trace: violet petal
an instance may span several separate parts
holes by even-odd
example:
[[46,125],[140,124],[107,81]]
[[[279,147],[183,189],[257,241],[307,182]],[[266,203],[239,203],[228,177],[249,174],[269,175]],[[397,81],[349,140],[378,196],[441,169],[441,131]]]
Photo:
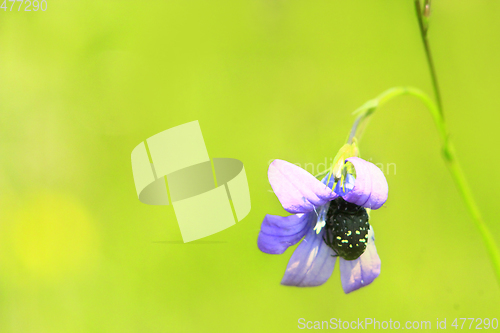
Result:
[[368,162],[357,157],[351,157],[346,160],[354,165],[356,172],[356,178],[353,189],[343,196],[344,200],[366,208],[374,209],[378,209],[386,202],[388,195],[388,184],[382,171],[372,163]]
[[[330,178],[330,173],[327,173],[321,181],[322,183],[326,185],[331,189],[332,189],[334,184],[335,184],[335,179],[332,175]],[[327,183],[328,180],[328,185]]]
[[353,188],[354,187],[355,179],[352,174],[347,174],[344,186],[342,186],[341,181],[338,181],[335,187],[334,192],[338,194],[339,196],[343,196],[350,192]]
[[316,216],[314,212],[310,213],[290,215],[285,217],[273,215],[266,215],[262,223],[260,232],[258,238],[258,247],[263,252],[271,254],[282,254],[288,247],[297,243],[305,235],[312,220]]
[[284,276],[281,282],[284,285],[305,287],[312,286],[317,286],[325,283],[332,274],[336,260],[335,253],[331,248],[327,246],[323,240],[324,228],[318,235],[311,227],[303,240],[296,249],[290,259]]
[[381,263],[379,256],[378,256],[374,241],[374,233],[372,228],[370,228],[368,236],[369,236],[366,250],[358,259],[349,261],[341,258],[339,264],[340,267],[341,281],[343,289],[346,294],[358,289],[371,283],[379,276]]
[[269,181],[272,187],[274,192],[285,210],[291,213],[304,213],[309,212],[331,200],[335,199],[338,196],[329,188],[305,170],[291,163],[281,160],[274,160],[269,167],[268,174]]

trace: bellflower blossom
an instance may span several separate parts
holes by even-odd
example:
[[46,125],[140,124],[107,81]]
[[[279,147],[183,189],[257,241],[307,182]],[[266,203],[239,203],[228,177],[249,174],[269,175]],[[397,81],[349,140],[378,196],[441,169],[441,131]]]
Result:
[[282,160],[273,160],[268,171],[268,177],[274,192],[285,210],[295,215],[285,216],[265,215],[258,238],[258,246],[261,251],[271,254],[281,254],[289,247],[304,239],[295,250],[288,263],[285,274],[281,282],[284,285],[305,287],[322,285],[332,275],[337,256],[339,260],[342,287],[346,294],[369,284],[379,275],[381,262],[375,247],[373,229],[368,222],[370,209],[379,209],[387,200],[388,192],[387,182],[381,170],[373,164],[357,157],[349,157],[338,162],[336,168],[321,181],[300,167]]

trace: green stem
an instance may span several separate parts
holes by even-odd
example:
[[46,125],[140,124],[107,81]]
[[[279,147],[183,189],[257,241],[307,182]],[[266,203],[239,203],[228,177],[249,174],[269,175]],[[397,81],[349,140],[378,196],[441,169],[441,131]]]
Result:
[[398,87],[390,89],[383,93],[373,100],[367,102],[354,113],[358,115],[351,131],[348,142],[359,141],[367,122],[376,109],[394,98],[404,95],[411,95],[420,99],[429,110],[437,127],[442,145],[442,151],[444,160],[461,195],[472,217],[474,222],[480,233],[486,246],[491,261],[499,284],[500,284],[500,252],[488,227],[484,222],[478,207],[475,201],[462,169],[456,157],[453,146],[449,139],[447,128],[439,108],[425,93],[418,89],[410,87]]
[[431,53],[429,42],[427,37],[428,25],[428,18],[430,14],[430,0],[425,2],[428,8],[425,8],[426,16],[420,6],[420,0],[415,0],[416,13],[419,24],[420,32],[432,81],[433,88],[437,104],[437,110],[441,118],[439,123],[436,114],[436,110],[432,111],[434,119],[439,128],[443,143],[443,154],[445,161],[475,223],[481,234],[486,246],[496,274],[499,285],[500,283],[500,255],[499,250],[492,235],[487,226],[484,222],[478,207],[475,201],[460,164],[456,158],[453,147],[449,141],[444,121],[443,107],[436,72]]
[[438,83],[436,72],[427,36],[427,28],[428,28],[423,15],[420,0],[415,0],[416,12],[420,30],[420,33],[425,52],[432,83],[435,96],[437,102],[438,110],[443,118],[443,109],[441,100],[441,96]]

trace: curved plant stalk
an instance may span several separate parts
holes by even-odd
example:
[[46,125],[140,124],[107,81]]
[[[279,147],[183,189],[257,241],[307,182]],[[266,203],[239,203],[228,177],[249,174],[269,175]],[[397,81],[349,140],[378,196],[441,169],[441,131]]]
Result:
[[419,0],[415,0],[415,6],[417,18],[419,25],[420,33],[426,56],[426,58],[431,78],[433,88],[437,104],[438,110],[443,118],[443,110],[440,91],[439,87],[435,68],[430,48],[430,45],[428,41],[427,34],[429,27],[429,20],[430,16],[431,4],[430,0],[425,0],[423,8]]
[[499,284],[500,284],[500,252],[488,227],[484,222],[478,207],[475,201],[462,169],[456,157],[453,146],[449,139],[447,128],[439,108],[425,93],[418,89],[410,87],[395,87],[386,91],[374,99],[369,101],[354,112],[357,116],[356,120],[351,130],[348,140],[349,144],[360,140],[364,130],[372,114],[381,106],[390,100],[399,96],[406,95],[411,95],[420,99],[429,110],[437,127],[442,145],[442,151],[444,160],[461,195],[482,237],[489,255]]

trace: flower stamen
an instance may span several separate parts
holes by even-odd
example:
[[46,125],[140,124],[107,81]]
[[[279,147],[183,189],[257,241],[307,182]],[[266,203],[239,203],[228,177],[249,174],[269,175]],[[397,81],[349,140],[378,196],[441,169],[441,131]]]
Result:
[[321,205],[320,213],[318,214],[315,208],[315,211],[317,215],[317,221],[315,226],[313,230],[318,234],[320,233],[322,229],[326,224],[326,220],[328,211],[330,206],[330,202],[329,202],[322,206]]

